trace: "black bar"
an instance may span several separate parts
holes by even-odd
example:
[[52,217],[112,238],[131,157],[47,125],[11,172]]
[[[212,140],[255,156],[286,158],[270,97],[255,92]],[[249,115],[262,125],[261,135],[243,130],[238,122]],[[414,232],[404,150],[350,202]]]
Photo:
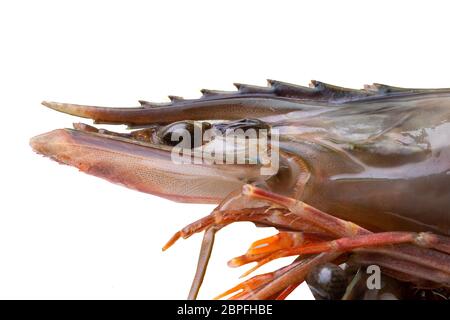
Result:
[[439,318],[448,314],[450,303],[446,301],[238,301],[177,301],[173,300],[155,301],[121,301],[110,300],[106,301],[1,301],[0,304],[4,315],[7,311],[17,317],[26,316],[35,318],[39,317],[64,319],[68,317],[82,320],[88,317],[98,317],[102,319],[109,317],[128,319],[262,319],[282,318],[286,320],[297,319],[314,320],[325,317],[340,318],[356,318],[363,319],[367,316],[381,320],[393,316],[392,311],[400,312],[402,318],[408,317],[408,320],[414,317],[429,318],[435,316]]

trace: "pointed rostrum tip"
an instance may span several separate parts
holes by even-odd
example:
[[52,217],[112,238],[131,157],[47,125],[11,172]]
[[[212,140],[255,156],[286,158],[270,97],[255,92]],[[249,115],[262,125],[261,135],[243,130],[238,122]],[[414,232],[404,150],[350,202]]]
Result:
[[41,105],[45,106],[49,108],[54,109],[53,106],[57,103],[53,102],[44,100],[41,103]]
[[42,101],[42,103],[41,104],[51,109],[61,112],[71,114],[75,113],[75,111],[79,109],[80,106],[71,104],[55,102],[51,101]]
[[103,107],[99,107],[80,105],[77,104],[63,103],[48,101],[43,101],[42,104],[47,107],[56,111],[79,117],[86,118],[92,118],[92,115],[98,112],[104,110],[108,108]]

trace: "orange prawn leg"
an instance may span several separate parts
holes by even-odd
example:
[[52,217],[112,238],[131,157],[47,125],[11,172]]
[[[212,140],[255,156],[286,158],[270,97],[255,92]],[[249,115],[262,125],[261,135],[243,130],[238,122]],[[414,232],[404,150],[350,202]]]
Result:
[[212,252],[215,239],[215,233],[220,229],[215,226],[211,226],[205,230],[204,236],[199,254],[197,266],[193,281],[192,282],[188,297],[188,300],[195,300],[197,297],[201,286],[203,282],[206,271]]
[[[216,232],[225,225],[239,221],[251,221],[271,225],[270,221],[266,221],[268,217],[281,215],[278,223],[284,224],[288,228],[292,223],[289,219],[282,220],[283,214],[282,210],[276,210],[269,207],[261,207],[259,208],[246,208],[235,210],[226,210],[216,209],[211,214],[192,223],[175,233],[163,247],[163,252],[171,247],[178,239],[183,238],[185,239],[196,233],[205,231],[200,252],[196,271],[188,297],[188,299],[195,299],[197,296],[205,275],[207,267],[209,261],[213,246]],[[277,214],[273,214],[275,210]],[[247,257],[243,257],[245,260]]]
[[253,300],[276,299],[284,299],[299,285],[303,282],[310,269],[316,266],[328,262],[335,261],[340,257],[341,253],[322,253],[315,256],[311,256],[302,259],[298,258],[288,266],[279,269],[273,272],[255,276],[245,281],[217,297],[220,298],[239,291],[238,293],[231,297],[231,299],[246,299]]
[[[288,248],[284,248],[249,262],[257,261],[257,264],[249,270],[245,272],[242,276],[246,276],[268,262],[283,257],[311,254],[316,254],[324,252],[339,252],[343,253],[357,249],[364,248],[369,250],[373,247],[396,244],[407,243],[415,244],[426,248],[429,247],[433,247],[435,238],[433,238],[434,235],[425,233],[399,232],[383,232],[385,233],[380,233],[364,235],[347,238],[340,238],[335,240],[322,242],[311,242]],[[449,267],[442,263],[441,265],[441,269],[446,272],[450,272],[450,267]],[[233,258],[232,262],[232,266],[237,265]]]
[[[359,235],[364,243],[348,242],[350,239],[344,239],[340,244],[342,249],[347,245],[349,249],[358,247],[365,251],[379,251],[378,247],[369,246],[378,244],[379,248],[383,248],[383,254],[387,257],[395,258],[399,262],[397,271],[410,275],[418,276],[410,266],[430,270],[428,279],[440,284],[441,276],[450,279],[450,249],[450,238],[429,233],[413,234],[386,233],[379,236],[353,223],[339,219],[297,200],[273,193],[247,184],[243,189],[244,195],[274,203],[289,209],[292,214],[314,226],[325,229],[339,238],[351,238]],[[312,245],[296,252],[283,252],[277,253],[276,257],[304,253],[322,252],[322,254],[333,254],[342,252],[333,249],[330,243]],[[405,243],[402,247],[389,247],[385,246],[397,243]],[[271,296],[259,295],[258,298]],[[278,284],[272,284],[279,290]],[[369,239],[361,237],[370,235]],[[303,274],[304,268],[299,273]],[[272,256],[265,259],[270,260]],[[276,294],[272,290],[271,294]]]
[[240,283],[217,296],[213,299],[217,300],[232,294],[234,295],[229,298],[236,299],[242,297],[246,294],[255,290],[259,287],[264,285],[272,281],[275,276],[274,271],[269,273],[261,274]]
[[[188,297],[188,299],[195,299],[197,296],[205,275],[214,242],[215,234],[221,228],[228,224],[240,221],[249,221],[272,226],[281,226],[287,228],[295,229],[295,227],[310,230],[317,232],[317,230],[313,227],[308,228],[308,223],[303,223],[289,216],[287,209],[277,209],[269,207],[261,207],[257,208],[245,208],[234,210],[215,209],[211,214],[192,223],[175,233],[163,247],[163,252],[171,247],[178,239],[183,238],[185,239],[196,233],[205,231],[200,252],[196,271]],[[250,257],[243,257],[244,260]]]
[[286,294],[289,287],[293,285],[302,283],[311,269],[316,266],[337,259],[340,255],[340,253],[321,253],[321,254],[298,261],[294,261],[290,266],[276,271],[276,274],[273,280],[246,295],[244,299],[257,300],[264,300],[282,293]]
[[[311,225],[326,230],[330,233],[340,238],[363,236],[368,236],[367,238],[361,237],[354,240],[346,239],[342,239],[342,245],[355,245],[360,247],[374,245],[402,243],[411,243],[420,246],[435,249],[450,254],[450,238],[429,233],[413,233],[403,232],[379,233],[375,234],[349,221],[342,220],[315,208],[303,202],[267,191],[251,185],[245,185],[243,188],[243,194],[257,199],[261,199],[269,201],[287,208],[301,219]],[[356,243],[357,240],[363,242],[363,244]]]
[[327,242],[317,243],[300,246],[291,250],[290,254],[309,254],[332,251],[341,251],[343,252],[350,251],[357,248],[399,243],[411,242],[414,240],[409,233],[404,234],[400,233],[390,234],[379,233],[375,234],[370,234],[362,236],[358,236],[347,238],[341,238]]
[[[251,278],[242,282],[230,289],[215,297],[214,299],[220,299],[233,294],[229,299],[233,300],[240,299],[246,299],[258,291],[262,288],[278,278],[293,268],[305,262],[297,260],[291,264],[287,266],[281,268],[272,272],[262,274],[254,276]],[[281,290],[273,294],[273,297],[276,297],[281,294]]]
[[277,227],[283,229],[290,229],[294,231],[304,231],[310,233],[324,234],[325,233],[324,229],[310,225],[308,222],[290,214],[288,210],[283,208],[271,208],[266,206],[264,207],[239,209],[235,210],[224,210],[216,209],[211,214],[196,221],[177,231],[163,247],[163,251],[164,251],[171,247],[175,242],[181,238],[186,239],[193,235],[193,234],[201,232],[212,226],[221,227],[236,222],[240,222],[244,221],[248,222],[252,222],[263,225]]
[[266,253],[270,253],[282,249],[294,246],[298,243],[303,243],[303,234],[296,232],[279,232],[278,234],[258,240],[252,243],[249,248],[247,252],[248,255],[252,255]]
[[241,278],[248,275],[260,267],[276,259],[287,256],[298,255],[295,250],[300,247],[314,244],[315,243],[322,243],[329,238],[328,236],[319,234],[302,233],[298,232],[280,232],[279,234],[259,240],[253,243],[245,255],[233,258],[227,263],[231,267],[236,267],[253,262],[257,262],[256,265],[241,275]]
[[214,216],[211,214],[196,221],[188,225],[182,229],[176,232],[163,247],[162,250],[164,251],[171,247],[177,240],[181,238],[185,239],[196,233],[203,231],[209,227],[214,224]]
[[217,227],[222,227],[228,224],[239,221],[252,221],[251,219],[245,217],[259,216],[257,215],[267,211],[268,207],[262,207],[260,208],[253,208],[237,210],[224,210],[216,209],[210,214],[186,226],[180,230],[175,233],[163,247],[163,251],[168,249],[176,242],[181,238],[186,239],[196,233],[199,233],[213,226]]
[[278,234],[258,240],[252,243],[245,254],[232,259],[227,263],[231,267],[238,267],[253,262],[263,260],[276,252],[278,252],[293,248],[305,244],[327,240],[330,238],[324,235],[300,232],[279,232]]
[[434,238],[432,234],[425,233],[403,232],[381,232],[379,233],[374,233],[370,234],[338,239],[330,241],[301,245],[295,248],[291,249],[290,254],[294,255],[299,254],[308,254],[332,251],[338,251],[345,252],[360,248],[365,248],[369,247],[405,243],[410,243],[425,247],[433,247],[436,239]]
[[433,239],[428,239],[428,241],[430,241],[434,242],[433,248],[442,252],[444,252],[450,254],[450,239],[447,237],[442,236],[438,235],[431,234],[427,234],[426,237],[431,238]]
[[275,297],[275,300],[285,300],[287,296],[293,292],[300,284],[301,283],[297,283],[289,286],[281,292]]
[[377,265],[381,267],[384,272],[394,272],[397,276],[400,275],[406,282],[413,278],[415,283],[418,283],[426,281],[450,288],[450,273],[439,269],[431,268],[390,256],[381,251],[381,252],[364,250],[358,252],[352,256],[352,262],[355,262],[361,265]]
[[351,222],[340,219],[319,210],[301,201],[291,198],[270,192],[252,185],[244,185],[242,191],[243,195],[258,199],[265,200],[279,205],[288,209],[300,219],[316,227],[326,231],[326,233],[331,234],[337,237],[347,237],[351,235],[357,235],[370,234],[371,232]]
[[316,242],[322,240],[326,240],[330,238],[325,235],[302,232],[279,232],[278,234],[265,238],[253,242],[247,252],[247,254],[252,255],[266,253],[271,253],[278,250],[291,248],[299,245],[304,244]]

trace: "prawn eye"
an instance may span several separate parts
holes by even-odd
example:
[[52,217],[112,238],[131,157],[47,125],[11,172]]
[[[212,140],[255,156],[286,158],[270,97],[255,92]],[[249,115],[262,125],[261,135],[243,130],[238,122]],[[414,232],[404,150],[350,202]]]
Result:
[[185,121],[178,121],[180,122],[175,122],[159,129],[157,134],[159,139],[163,144],[171,146],[175,146],[182,142],[184,147],[189,148],[194,148],[202,145],[202,138],[203,132],[212,126],[207,122]]
[[332,300],[341,299],[344,294],[347,287],[348,283],[347,277],[345,271],[338,266],[334,264],[330,263],[325,263],[327,264],[320,265],[312,269],[307,276],[306,281],[313,294],[316,299],[321,300]]

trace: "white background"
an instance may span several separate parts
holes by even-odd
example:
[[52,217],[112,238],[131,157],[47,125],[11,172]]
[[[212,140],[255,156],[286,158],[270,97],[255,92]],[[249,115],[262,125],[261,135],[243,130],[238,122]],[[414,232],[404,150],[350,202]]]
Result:
[[[78,172],[73,168],[59,165],[32,152],[27,143],[31,136],[60,127],[69,127],[76,118],[58,113],[40,106],[42,100],[111,106],[136,106],[138,98],[164,102],[168,94],[196,97],[200,88],[231,90],[233,81],[264,85],[266,77],[306,85],[311,78],[343,86],[360,87],[365,83],[378,82],[411,87],[450,87],[449,4],[445,1],[171,1],[18,1],[0,2],[0,108],[2,125],[0,157],[1,167],[0,234],[0,298],[104,298],[165,299],[186,297],[195,268],[201,235],[179,243],[163,254],[160,249],[171,234],[188,223],[209,213],[213,206],[179,204],[126,189]],[[252,224],[236,224],[218,233],[214,254],[200,298],[210,298],[237,283],[238,277],[246,268],[231,269],[226,266],[227,260],[244,252],[252,241],[275,232],[270,229],[256,229]],[[294,298],[311,298],[309,292],[304,288],[295,293]],[[262,270],[272,270],[281,264],[273,263]]]

